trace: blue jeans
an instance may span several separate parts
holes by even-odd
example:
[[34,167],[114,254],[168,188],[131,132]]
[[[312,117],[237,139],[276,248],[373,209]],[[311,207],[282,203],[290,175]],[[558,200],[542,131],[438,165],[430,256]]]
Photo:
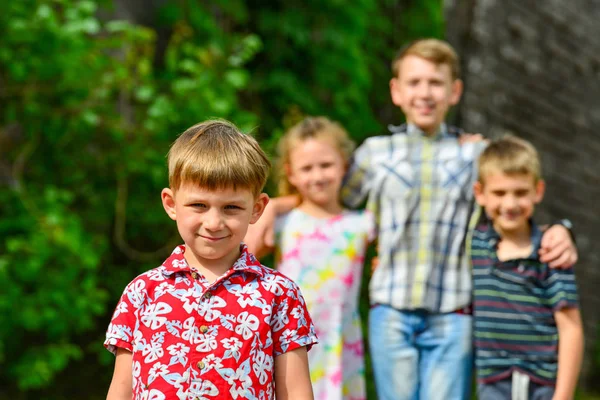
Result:
[[472,338],[472,316],[457,313],[435,314],[418,311],[400,311],[387,306],[377,305],[370,310],[369,321],[369,341],[376,386],[379,400],[464,400],[470,398],[473,363]]

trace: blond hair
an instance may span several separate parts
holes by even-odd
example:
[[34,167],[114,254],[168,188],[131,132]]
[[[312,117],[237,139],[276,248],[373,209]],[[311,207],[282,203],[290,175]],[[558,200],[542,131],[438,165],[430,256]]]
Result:
[[479,176],[479,181],[483,184],[486,177],[495,172],[498,172],[509,175],[516,174],[522,174],[531,175],[536,183],[541,179],[541,166],[538,153],[534,146],[529,142],[510,134],[508,134],[499,139],[492,141],[480,156],[478,172]]
[[430,38],[417,40],[410,43],[399,51],[392,62],[392,70],[394,78],[399,76],[401,62],[406,56],[413,55],[425,59],[439,66],[445,64],[450,67],[452,80],[460,79],[460,70],[459,57],[451,45],[444,41],[437,39]]
[[289,181],[286,172],[287,167],[290,163],[290,155],[293,149],[303,142],[310,139],[321,140],[327,140],[337,148],[347,166],[355,146],[354,142],[349,137],[347,132],[340,124],[325,117],[307,117],[289,129],[280,140],[278,144],[278,189],[279,195],[286,195],[298,193],[296,189]]
[[196,124],[189,128],[178,137],[171,147],[168,154],[169,186],[175,192],[183,184],[191,183],[210,190],[229,188],[227,187],[250,189],[256,197],[263,189],[271,167],[270,161],[255,139],[248,135],[243,133],[233,124],[224,120],[210,120]]

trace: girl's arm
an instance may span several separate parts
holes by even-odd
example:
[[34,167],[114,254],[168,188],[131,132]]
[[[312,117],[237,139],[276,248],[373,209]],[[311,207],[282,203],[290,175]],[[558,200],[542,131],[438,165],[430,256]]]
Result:
[[314,400],[310,378],[308,363],[307,347],[301,347],[275,357],[274,366],[276,400]]
[[255,255],[259,259],[263,256],[271,252],[275,243],[274,227],[276,216],[290,211],[299,204],[300,200],[297,195],[291,195],[271,198],[259,220],[255,223],[250,225],[243,242],[248,246],[248,250]]
[[122,348],[118,348],[117,351],[113,376],[107,396],[107,400],[131,400],[132,396],[132,353],[129,351]]
[[558,371],[555,394],[552,400],[568,400],[573,399],[582,361],[584,337],[582,323],[579,309],[575,308],[564,308],[554,313],[558,331],[559,342],[558,349]]

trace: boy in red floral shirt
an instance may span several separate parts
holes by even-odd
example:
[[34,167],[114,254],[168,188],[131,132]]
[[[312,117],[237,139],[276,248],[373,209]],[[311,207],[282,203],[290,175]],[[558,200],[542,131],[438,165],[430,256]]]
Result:
[[317,340],[304,300],[296,284],[281,274],[261,265],[242,242],[249,225],[258,221],[268,201],[268,195],[261,193],[269,172],[270,163],[256,141],[226,121],[207,121],[189,128],[173,144],[168,154],[169,186],[161,192],[163,205],[170,218],[176,221],[179,232],[185,244],[178,247],[162,265],[135,278],[126,288],[117,306],[107,332],[104,345],[116,355],[115,369],[107,399],[256,399],[313,399],[306,352]]

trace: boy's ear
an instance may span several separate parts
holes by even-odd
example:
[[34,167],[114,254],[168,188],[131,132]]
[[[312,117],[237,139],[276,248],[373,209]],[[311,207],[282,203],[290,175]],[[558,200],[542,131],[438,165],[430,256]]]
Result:
[[537,204],[541,202],[544,196],[545,190],[545,183],[544,181],[540,179],[537,183],[536,185],[536,189],[535,202]]
[[450,100],[450,104],[454,106],[455,105],[459,102],[462,95],[464,86],[464,85],[461,79],[456,79],[452,82]]
[[402,99],[401,94],[399,88],[399,83],[400,85],[399,78],[395,77],[390,80],[389,84],[390,88],[390,93],[393,104],[398,107],[402,107]]
[[175,197],[173,191],[169,188],[164,188],[161,192],[161,198],[163,206],[167,214],[171,219],[176,220],[176,216]]
[[250,221],[250,224],[253,224],[257,222],[264,211],[269,201],[269,196],[265,193],[261,193],[258,197],[254,204]]
[[473,185],[474,194],[476,202],[481,206],[483,207],[485,204],[483,193],[483,186],[480,181],[476,181]]

